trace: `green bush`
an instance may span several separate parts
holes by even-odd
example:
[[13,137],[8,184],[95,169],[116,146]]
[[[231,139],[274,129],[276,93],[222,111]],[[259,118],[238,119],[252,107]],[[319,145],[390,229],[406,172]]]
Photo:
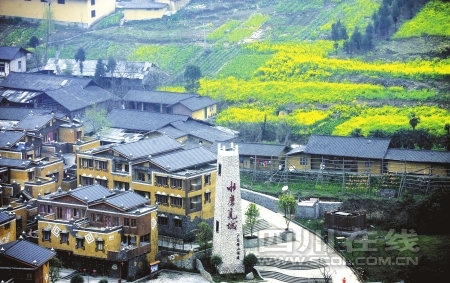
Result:
[[71,279],[70,282],[71,283],[84,283],[84,278],[79,274],[74,275]]
[[252,252],[244,257],[244,261],[245,271],[247,273],[251,271],[256,264],[257,262],[257,258]]
[[108,283],[108,280],[106,279],[102,279],[97,283]]

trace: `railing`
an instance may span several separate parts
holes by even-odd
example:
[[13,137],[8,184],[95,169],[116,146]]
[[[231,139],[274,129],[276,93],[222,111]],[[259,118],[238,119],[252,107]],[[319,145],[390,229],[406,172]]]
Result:
[[120,251],[108,251],[107,254],[107,260],[114,261],[118,260],[118,259],[126,261],[134,258],[140,255],[150,253],[151,249],[150,243],[145,243],[145,244],[140,246],[140,247],[130,245],[125,247],[124,250]]

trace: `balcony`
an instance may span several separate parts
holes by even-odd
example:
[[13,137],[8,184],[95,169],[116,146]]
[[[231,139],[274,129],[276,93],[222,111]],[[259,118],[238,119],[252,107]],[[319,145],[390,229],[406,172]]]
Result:
[[123,251],[108,251],[107,254],[107,260],[114,261],[127,261],[137,257],[137,256],[149,253],[151,249],[150,243],[142,243],[140,247],[138,247],[131,245],[126,246],[121,250]]
[[201,184],[190,184],[190,191],[194,191],[199,190],[203,187],[202,186]]

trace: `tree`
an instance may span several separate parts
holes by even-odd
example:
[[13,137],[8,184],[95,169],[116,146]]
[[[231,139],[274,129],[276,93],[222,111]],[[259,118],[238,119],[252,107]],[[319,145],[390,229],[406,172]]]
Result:
[[[190,243],[191,245],[191,249],[192,247],[192,242],[194,242],[196,238],[196,237],[195,233],[191,232],[189,232],[185,234],[183,238],[183,246],[185,242],[186,243]],[[184,250],[184,245],[183,248]]]
[[291,221],[291,217],[296,214],[298,207],[297,201],[294,197],[294,196],[289,193],[284,193],[279,197],[278,202],[278,207],[284,215],[287,227],[285,230],[288,231],[289,229],[289,224]]
[[83,72],[83,63],[86,59],[86,54],[84,49],[82,48],[84,47],[80,47],[77,51],[74,56],[74,58],[79,65],[80,69],[80,74],[84,73]]
[[206,249],[207,251],[209,241],[212,239],[212,229],[209,224],[203,221],[199,223],[198,228],[197,240],[199,245],[200,249],[204,251],[206,258]]
[[197,66],[192,65],[188,65],[184,73],[185,84],[185,88],[187,92],[195,92],[199,89],[200,85],[199,80],[201,78],[202,74],[199,67]]
[[216,269],[216,274],[217,272],[217,267],[221,264],[223,263],[222,258],[218,255],[213,255],[210,260],[211,265],[213,265]]
[[33,48],[35,48],[40,44],[39,40],[36,36],[32,36],[29,41],[28,45]]
[[106,68],[105,64],[104,64],[102,59],[99,59],[97,62],[94,77],[95,81],[100,84],[101,80],[101,78],[106,76]]
[[410,117],[409,123],[411,126],[414,131],[415,129],[419,122],[420,124],[420,117],[416,116],[415,113],[411,113],[409,119]]
[[354,128],[350,134],[350,136],[355,137],[363,137],[362,130],[359,128],[355,128],[355,130]]
[[257,257],[252,253],[249,253],[249,254],[245,256],[243,261],[245,269],[246,272],[250,272],[256,264],[258,260],[257,261]]
[[252,238],[253,238],[253,230],[256,224],[257,225],[259,223],[260,219],[259,220],[260,214],[260,212],[258,207],[254,203],[250,203],[247,208],[245,215],[246,216],[245,223],[250,229],[250,233]]
[[84,279],[83,276],[80,275],[80,274],[76,274],[71,278],[70,283],[84,283]]
[[95,134],[106,131],[112,126],[111,122],[107,119],[107,112],[105,109],[101,108],[96,105],[95,105],[90,108],[86,110],[84,120],[86,125],[89,130],[89,127],[94,134]]
[[55,257],[54,257],[50,260],[50,264],[49,275],[51,283],[55,283],[59,281],[61,278],[60,271],[62,266],[62,262],[59,258]]

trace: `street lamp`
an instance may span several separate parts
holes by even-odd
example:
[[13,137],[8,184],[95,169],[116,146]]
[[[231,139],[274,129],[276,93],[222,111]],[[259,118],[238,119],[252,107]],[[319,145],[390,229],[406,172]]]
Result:
[[[48,49],[50,38],[50,27],[51,9],[51,4],[52,0],[42,0],[42,2],[47,2],[48,4],[47,22],[47,34],[46,51],[46,61],[48,60]],[[46,63],[48,62],[44,62]]]

